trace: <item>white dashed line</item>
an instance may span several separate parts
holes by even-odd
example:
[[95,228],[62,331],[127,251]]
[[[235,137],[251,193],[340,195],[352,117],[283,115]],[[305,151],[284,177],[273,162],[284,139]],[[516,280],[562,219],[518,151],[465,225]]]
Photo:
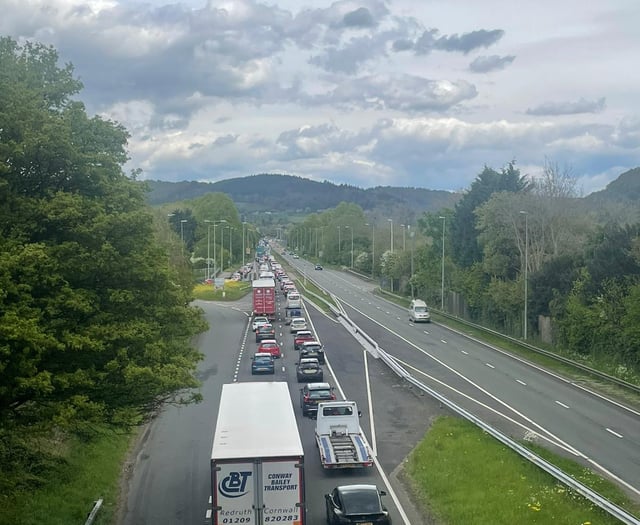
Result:
[[461,353],[465,355],[469,355],[467,351],[463,350],[461,350]]
[[522,385],[525,386],[527,386],[527,383],[521,380],[517,379],[516,378],[516,382],[517,382]]
[[606,428],[606,431],[619,438],[622,439],[623,437],[622,435],[609,428]]
[[441,342],[444,344],[447,344],[447,341],[442,339],[441,338]]
[[571,408],[567,405],[557,400],[556,399],[555,403],[564,408],[568,409]]
[[495,366],[489,363],[485,363],[485,367],[486,366],[490,368],[495,369]]

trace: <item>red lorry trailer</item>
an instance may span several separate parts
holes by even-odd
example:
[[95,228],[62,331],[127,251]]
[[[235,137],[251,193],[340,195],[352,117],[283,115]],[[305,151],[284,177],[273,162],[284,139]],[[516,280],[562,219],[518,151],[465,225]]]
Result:
[[257,279],[253,281],[253,312],[254,316],[264,316],[271,320],[275,319],[276,310],[275,289],[275,281],[271,278],[265,278],[261,279]]

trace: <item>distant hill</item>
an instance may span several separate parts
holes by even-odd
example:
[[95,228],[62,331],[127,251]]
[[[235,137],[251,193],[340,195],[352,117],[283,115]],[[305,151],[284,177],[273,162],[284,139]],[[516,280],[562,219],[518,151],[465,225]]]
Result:
[[296,176],[273,174],[259,174],[245,177],[229,179],[211,183],[193,182],[178,182],[146,181],[150,189],[147,199],[151,205],[157,205],[195,198],[211,192],[225,193],[234,201],[240,213],[268,212],[273,213],[310,213],[335,207],[343,201],[357,204],[372,215],[384,215],[414,219],[426,211],[435,212],[444,208],[453,208],[456,202],[461,198],[461,194],[444,191],[418,188],[380,187],[364,189],[344,184],[337,185],[327,181],[319,182]]
[[584,199],[591,203],[615,202],[620,203],[631,202],[636,204],[640,202],[640,167],[637,167],[621,174],[618,178],[608,184],[605,189],[592,193]]

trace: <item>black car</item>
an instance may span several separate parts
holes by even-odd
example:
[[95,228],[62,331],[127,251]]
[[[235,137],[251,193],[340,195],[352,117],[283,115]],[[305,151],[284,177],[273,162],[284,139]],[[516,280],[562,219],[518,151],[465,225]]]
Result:
[[297,363],[296,374],[298,382],[323,382],[323,371],[319,363],[317,358],[306,358],[301,360]]
[[391,519],[386,508],[382,503],[381,496],[386,495],[384,491],[379,490],[375,485],[363,484],[337,486],[330,493],[325,495],[327,523],[331,525],[354,524],[392,525]]
[[320,364],[325,364],[325,354],[323,346],[320,342],[316,341],[304,341],[300,347],[300,358],[317,358]]
[[317,404],[322,401],[331,401],[336,399],[333,389],[329,383],[323,382],[317,383],[309,383],[300,389],[300,403],[303,416],[307,416],[314,417],[317,413]]
[[266,324],[258,327],[255,333],[256,335],[256,342],[259,342],[265,339],[275,339],[275,328],[270,324]]

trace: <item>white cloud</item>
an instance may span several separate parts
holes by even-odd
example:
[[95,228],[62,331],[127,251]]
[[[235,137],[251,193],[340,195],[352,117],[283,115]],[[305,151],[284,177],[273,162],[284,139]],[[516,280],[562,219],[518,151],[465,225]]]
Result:
[[146,178],[213,180],[271,171],[361,185],[404,185],[457,190],[468,187],[485,164],[498,168],[515,158],[520,167],[540,167],[546,158],[571,166],[588,191],[599,190],[624,170],[636,166],[640,157],[640,104],[636,98],[640,69],[632,67],[640,51],[637,28],[640,24],[640,4],[634,0],[614,0],[604,3],[541,0],[535,4],[454,1],[430,3],[428,11],[421,0],[335,0],[273,0],[183,1],[139,3],[128,0],[4,0],[0,32],[19,41],[40,40],[57,48],[62,62],[72,62],[85,87],[80,96],[89,110],[124,123],[131,133],[129,167],[144,167]]

